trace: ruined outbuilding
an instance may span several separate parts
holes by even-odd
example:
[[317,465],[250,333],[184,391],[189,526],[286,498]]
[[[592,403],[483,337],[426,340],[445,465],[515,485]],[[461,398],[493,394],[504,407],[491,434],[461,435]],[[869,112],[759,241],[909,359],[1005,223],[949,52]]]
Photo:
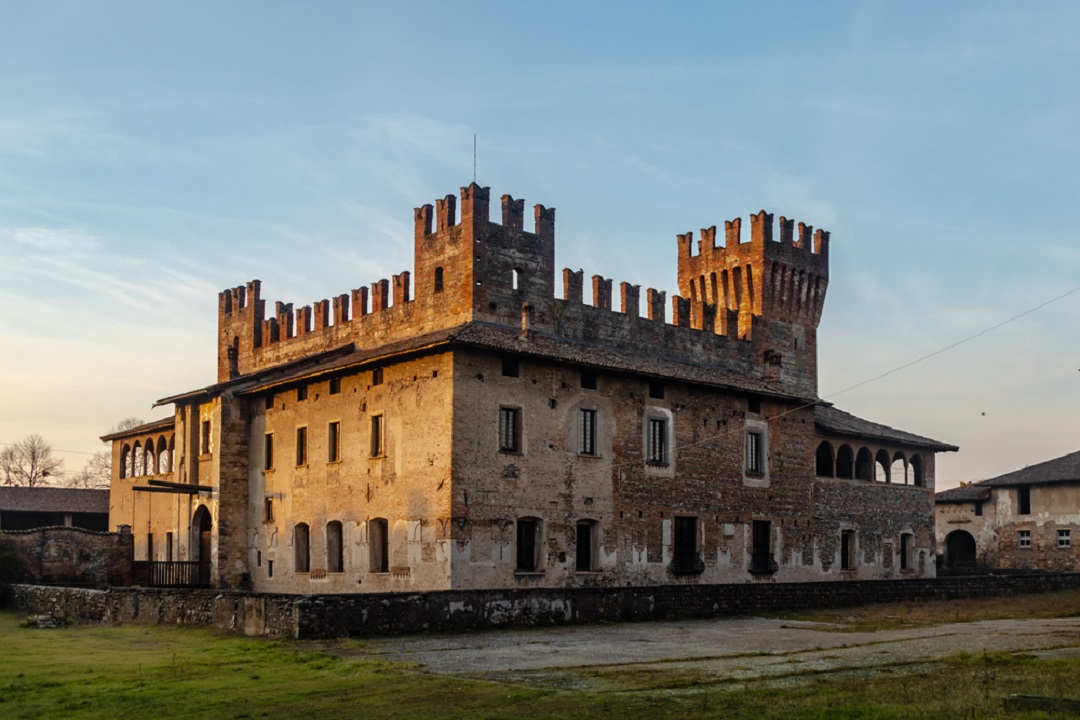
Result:
[[818,400],[816,335],[828,283],[829,233],[763,211],[750,217],[748,240],[738,219],[725,222],[721,238],[714,227],[678,236],[678,296],[564,269],[560,295],[555,284],[555,210],[536,205],[531,230],[524,229],[524,201],[503,195],[500,222],[490,221],[489,190],[475,184],[415,211],[414,269],[303,307],[264,301],[259,280],[220,293],[217,383],[158,401],[174,408],[171,418],[113,435],[112,526],[131,525],[137,560],[198,566],[187,577],[195,584],[286,593],[342,593],[491,588],[609,586],[929,577],[934,575],[934,454],[956,447],[853,417]]

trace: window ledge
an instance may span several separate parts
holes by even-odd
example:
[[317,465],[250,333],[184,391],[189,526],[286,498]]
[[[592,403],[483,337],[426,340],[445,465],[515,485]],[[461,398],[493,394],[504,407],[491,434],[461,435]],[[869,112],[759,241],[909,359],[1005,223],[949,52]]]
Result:
[[341,464],[343,460],[339,459],[335,459],[337,460],[328,460],[327,463],[329,465],[334,465]]
[[519,578],[540,577],[545,575],[545,571],[527,571],[515,570],[514,575],[515,577]]
[[573,572],[577,575],[600,575],[604,574],[602,570],[576,570]]

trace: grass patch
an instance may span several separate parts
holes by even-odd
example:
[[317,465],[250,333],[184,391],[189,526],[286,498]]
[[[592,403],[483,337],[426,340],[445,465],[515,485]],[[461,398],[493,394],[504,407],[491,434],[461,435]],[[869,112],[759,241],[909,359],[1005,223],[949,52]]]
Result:
[[1080,615],[1080,588],[1045,593],[943,600],[918,601],[902,603],[880,603],[856,607],[768,613],[757,613],[761,616],[792,621],[807,621],[834,624],[837,631],[862,632],[931,626],[955,622],[969,622],[1000,619],[1070,617]]
[[[678,718],[873,718],[1006,717],[1001,703],[1010,692],[1062,697],[1077,693],[1080,659],[1044,660],[1021,654],[956,655],[928,667],[897,664],[873,673],[857,670],[826,674],[808,673],[801,684],[780,689],[766,680],[736,682],[683,667],[574,668],[566,671],[583,677],[601,672],[617,675],[619,690],[604,691],[540,688],[522,684],[430,675],[419,665],[335,655],[333,648],[314,650],[308,645],[231,637],[196,628],[147,626],[71,626],[47,630],[20,627],[21,617],[0,612],[0,717],[6,718],[285,718],[338,715],[372,718],[606,718],[616,715],[622,720]],[[1009,713],[1009,718],[1048,717],[1039,713]]]

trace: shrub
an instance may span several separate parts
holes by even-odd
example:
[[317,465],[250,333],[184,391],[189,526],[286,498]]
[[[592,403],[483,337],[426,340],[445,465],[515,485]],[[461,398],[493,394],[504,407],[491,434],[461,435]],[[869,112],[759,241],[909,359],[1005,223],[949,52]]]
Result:
[[24,560],[17,544],[10,536],[0,532],[0,582],[19,582],[25,574]]

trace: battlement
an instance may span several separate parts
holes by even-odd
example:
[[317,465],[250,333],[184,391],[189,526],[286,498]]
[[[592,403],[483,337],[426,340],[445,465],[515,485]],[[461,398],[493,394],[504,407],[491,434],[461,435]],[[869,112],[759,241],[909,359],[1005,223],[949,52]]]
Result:
[[816,391],[815,331],[828,279],[828,233],[800,223],[781,217],[776,240],[772,215],[762,211],[750,216],[750,242],[741,242],[741,219],[726,221],[723,245],[717,244],[717,227],[704,228],[695,248],[693,233],[678,234],[679,294],[646,288],[643,309],[641,287],[627,282],[617,284],[601,275],[592,275],[590,304],[585,305],[585,273],[564,268],[562,300],[555,299],[554,242],[555,210],[535,204],[533,232],[524,230],[525,201],[505,194],[501,197],[501,223],[490,220],[490,189],[475,184],[415,209],[414,268],[340,294],[299,307],[290,302],[276,302],[267,317],[259,279],[219,294],[219,380],[278,365],[346,342],[364,350],[476,320],[520,328],[525,342],[540,333],[605,342],[627,347],[712,360],[728,355],[750,365],[743,370],[752,374],[771,373],[777,381],[796,384],[802,393]]

